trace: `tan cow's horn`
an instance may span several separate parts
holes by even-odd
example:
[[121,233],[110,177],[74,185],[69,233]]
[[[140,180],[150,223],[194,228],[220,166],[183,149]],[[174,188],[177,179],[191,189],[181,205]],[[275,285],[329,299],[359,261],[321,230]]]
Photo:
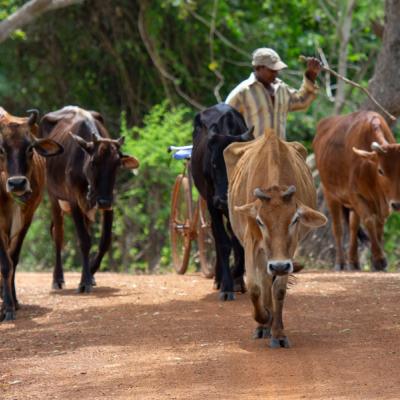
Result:
[[254,196],[261,200],[271,200],[271,197],[265,193],[259,188],[256,188],[254,191]]
[[99,141],[97,135],[93,132],[91,133],[92,141],[93,143],[97,143]]
[[375,142],[372,142],[371,147],[372,150],[378,152],[382,153],[386,153],[386,150],[382,148],[382,147],[379,143]]
[[117,146],[121,146],[123,145],[125,140],[124,136],[122,136],[116,140],[116,143],[119,145]]
[[28,121],[28,125],[30,126],[34,125],[37,121],[39,115],[39,111],[36,109],[31,109],[27,110],[27,113],[30,114]]
[[288,199],[296,192],[296,187],[293,185],[289,186],[288,188],[282,195],[283,198]]

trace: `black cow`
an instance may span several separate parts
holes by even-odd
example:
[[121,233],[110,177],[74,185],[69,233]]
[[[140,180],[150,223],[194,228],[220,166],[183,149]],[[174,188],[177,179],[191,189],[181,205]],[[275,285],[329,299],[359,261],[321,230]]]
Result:
[[[197,114],[194,119],[193,146],[191,161],[191,165],[194,183],[201,195],[206,200],[212,223],[212,232],[214,237],[217,257],[216,266],[216,285],[220,290],[220,300],[234,300],[234,290],[246,291],[243,279],[244,269],[244,253],[242,247],[232,231],[229,221],[229,216],[227,204],[227,198],[228,180],[223,155],[224,149],[233,142],[247,141],[253,139],[252,132],[254,128],[248,129],[242,115],[230,106],[226,104],[217,104]],[[232,248],[235,256],[235,261],[232,275],[229,264],[229,259]]]
[[[56,158],[47,160],[47,181],[49,197],[52,209],[52,226],[51,231],[56,247],[56,261],[53,277],[53,289],[61,289],[64,284],[64,278],[61,257],[61,251],[63,244],[63,213],[71,213],[76,227],[83,259],[83,267],[81,280],[78,291],[83,292],[90,292],[94,283],[93,276],[100,266],[101,261],[111,242],[111,235],[113,216],[113,193],[117,171],[121,167],[127,169],[136,169],[140,163],[133,157],[122,154],[120,148],[123,143],[123,138],[112,140],[106,130],[102,116],[98,112],[89,111],[73,106],[68,106],[60,110],[46,114],[40,122],[40,136],[54,139],[64,146],[64,154]],[[88,261],[91,244],[90,225],[94,220],[96,209],[102,211],[102,229],[98,253]]]

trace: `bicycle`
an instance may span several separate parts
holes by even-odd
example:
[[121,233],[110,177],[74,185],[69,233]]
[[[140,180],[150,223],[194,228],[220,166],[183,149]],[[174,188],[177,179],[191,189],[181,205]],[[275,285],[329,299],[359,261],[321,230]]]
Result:
[[191,170],[190,161],[192,146],[169,146],[168,151],[173,152],[174,159],[180,160],[184,160],[184,167],[182,173],[176,177],[172,190],[170,219],[169,226],[173,265],[178,274],[184,274],[187,270],[191,253],[192,241],[197,240],[198,260],[202,274],[207,278],[213,278],[215,273],[215,247],[211,229],[211,223],[208,215],[206,202],[199,194],[197,202],[193,198],[193,181]]

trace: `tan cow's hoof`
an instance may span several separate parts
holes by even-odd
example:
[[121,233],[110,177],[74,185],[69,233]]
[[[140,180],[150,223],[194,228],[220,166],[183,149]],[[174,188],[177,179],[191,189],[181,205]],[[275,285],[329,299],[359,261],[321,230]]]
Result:
[[277,348],[290,348],[290,344],[288,339],[289,338],[285,337],[281,339],[275,338],[272,337],[270,341],[269,347],[274,349]]
[[255,330],[253,336],[254,339],[259,339],[270,338],[271,336],[271,328],[263,325],[259,325]]

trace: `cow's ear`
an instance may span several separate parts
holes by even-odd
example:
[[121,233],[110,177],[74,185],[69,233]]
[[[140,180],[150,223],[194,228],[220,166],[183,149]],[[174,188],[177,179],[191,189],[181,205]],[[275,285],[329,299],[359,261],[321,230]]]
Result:
[[253,133],[254,131],[254,126],[251,126],[246,132],[241,135],[240,136],[240,141],[244,141],[244,142],[252,140],[256,139],[255,138]]
[[38,154],[44,157],[49,157],[58,155],[63,153],[64,149],[62,145],[55,141],[51,139],[39,139],[34,142],[33,147]]
[[214,144],[218,142],[221,135],[218,134],[213,131],[210,131],[207,136],[208,136],[207,146],[212,147]]
[[257,210],[256,207],[255,202],[254,202],[239,206],[235,206],[234,209],[235,212],[254,218],[256,218],[257,214]]
[[99,112],[95,111],[89,111],[92,116],[102,124],[104,125],[105,122],[103,117]]
[[121,159],[122,167],[125,169],[133,170],[138,168],[139,166],[139,161],[134,157],[127,155],[121,155]]
[[312,229],[318,228],[326,224],[328,220],[327,219],[325,215],[318,211],[314,210],[311,208],[304,205],[301,205],[298,209],[299,221],[300,223],[309,228],[314,228]]
[[370,152],[353,147],[352,149],[354,153],[363,158],[367,160],[376,162],[379,160],[375,151]]
[[69,132],[70,135],[73,140],[84,150],[88,153],[91,154],[93,154],[94,148],[94,143],[85,141],[84,139],[79,136],[75,135],[71,132]]

